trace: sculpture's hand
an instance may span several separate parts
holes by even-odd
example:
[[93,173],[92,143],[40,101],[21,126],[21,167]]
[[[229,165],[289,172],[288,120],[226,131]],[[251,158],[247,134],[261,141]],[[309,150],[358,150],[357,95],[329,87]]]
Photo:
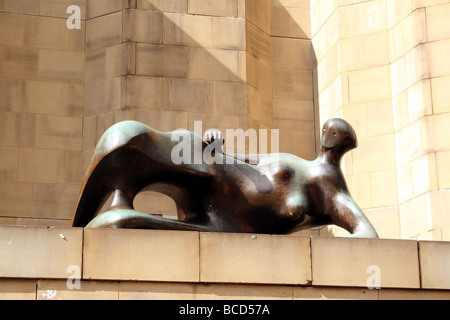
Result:
[[208,149],[210,149],[210,152],[215,152],[221,154],[223,154],[223,146],[225,142],[223,138],[222,132],[218,129],[208,129],[204,134],[203,140],[208,144]]
[[221,140],[223,145],[225,141],[224,141],[222,132],[218,129],[210,129],[206,131],[203,138],[206,143],[207,141],[207,144],[210,144],[214,142],[219,142],[219,144]]

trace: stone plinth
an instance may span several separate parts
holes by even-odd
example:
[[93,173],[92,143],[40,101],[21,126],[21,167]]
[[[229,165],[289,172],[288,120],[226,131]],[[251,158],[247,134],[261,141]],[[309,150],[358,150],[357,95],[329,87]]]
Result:
[[[450,243],[420,241],[351,239],[315,237],[257,235],[247,234],[216,234],[189,232],[138,230],[99,230],[63,228],[1,226],[0,231],[0,299],[241,299],[450,299],[450,283],[447,278],[450,267]],[[376,289],[368,289],[373,284]]]

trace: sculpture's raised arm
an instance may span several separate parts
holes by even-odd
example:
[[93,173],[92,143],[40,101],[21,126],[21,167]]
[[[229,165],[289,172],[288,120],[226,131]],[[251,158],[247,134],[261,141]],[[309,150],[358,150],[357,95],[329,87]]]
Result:
[[213,145],[215,151],[223,154],[224,156],[229,157],[242,162],[252,165],[257,165],[262,163],[266,161],[271,158],[271,154],[239,154],[227,152],[223,152],[223,145],[225,145],[225,140],[222,133],[219,129],[208,129],[205,133],[203,137],[204,141],[209,145]]

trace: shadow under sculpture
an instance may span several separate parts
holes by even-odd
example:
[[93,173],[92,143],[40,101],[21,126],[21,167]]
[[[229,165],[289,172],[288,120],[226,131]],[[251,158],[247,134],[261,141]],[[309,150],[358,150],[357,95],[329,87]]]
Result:
[[[375,229],[351,197],[340,167],[342,156],[347,152],[357,147],[357,139],[353,128],[342,119],[331,119],[325,123],[322,134],[320,154],[316,160],[308,161],[290,154],[269,154],[243,157],[222,153],[222,142],[220,130],[211,130],[205,133],[206,142],[193,132],[176,130],[177,136],[191,141],[192,149],[201,146],[202,151],[213,146],[214,158],[223,160],[210,164],[203,159],[197,164],[188,163],[174,164],[171,155],[180,140],[173,142],[173,132],[159,132],[139,122],[127,121],[116,124],[106,131],[98,143],[84,182],[72,223],[73,227],[148,229],[243,233],[286,234],[313,227],[333,224],[343,228],[351,233],[350,237],[378,238]],[[178,220],[166,219],[138,212],[133,209],[133,201],[137,194],[143,191],[151,191],[163,193],[174,200],[178,209]],[[101,208],[112,193],[114,194],[111,206],[107,212],[99,214]]]

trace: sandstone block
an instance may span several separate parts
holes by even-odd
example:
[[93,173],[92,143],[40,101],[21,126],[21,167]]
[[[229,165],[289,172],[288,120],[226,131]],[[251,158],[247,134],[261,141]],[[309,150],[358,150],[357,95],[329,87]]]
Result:
[[79,281],[79,288],[71,287],[75,285],[74,280],[70,280],[69,286],[67,285],[67,281],[59,280],[39,280],[37,288],[37,300],[118,300],[119,292],[118,294],[119,282],[93,281]]
[[204,234],[200,235],[200,282],[207,282],[286,284],[306,284],[311,280],[310,266],[309,237],[285,237],[261,235],[237,234]]
[[450,243],[446,242],[439,242],[419,241],[420,262],[422,287],[426,289],[450,289],[450,280],[448,276],[448,271],[450,267]]
[[199,281],[199,242],[198,233],[192,232],[153,231],[131,230],[102,230],[84,229],[83,275],[83,279],[106,280],[145,281],[194,282]]
[[358,239],[312,237],[312,263],[313,285],[367,287],[374,283],[372,277],[378,277],[380,288],[420,288],[417,243],[412,241]]

